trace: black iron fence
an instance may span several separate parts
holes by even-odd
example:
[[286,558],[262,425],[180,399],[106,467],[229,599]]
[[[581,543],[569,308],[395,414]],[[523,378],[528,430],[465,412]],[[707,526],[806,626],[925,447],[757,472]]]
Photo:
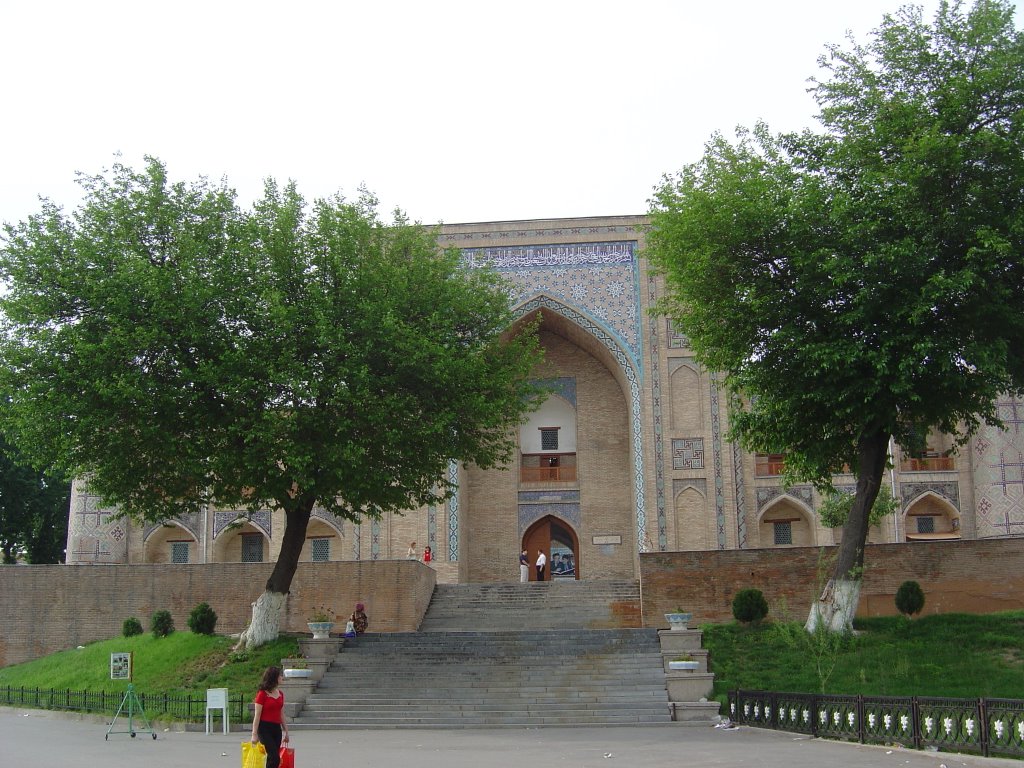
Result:
[[890,744],[921,749],[932,747],[942,751],[972,753],[988,756],[1024,757],[1024,699],[963,699],[920,697],[881,697],[853,695],[828,695],[738,690],[729,693],[730,718],[735,723],[807,734],[826,738],[876,744]]
[[[61,710],[101,714],[114,715],[124,699],[125,693],[63,689],[50,689],[8,686],[0,686],[0,704],[11,706],[21,706],[39,709]],[[186,722],[205,722],[206,704],[206,693],[158,694],[136,693],[147,717]],[[228,717],[235,723],[243,722],[247,703],[241,693],[228,696]]]

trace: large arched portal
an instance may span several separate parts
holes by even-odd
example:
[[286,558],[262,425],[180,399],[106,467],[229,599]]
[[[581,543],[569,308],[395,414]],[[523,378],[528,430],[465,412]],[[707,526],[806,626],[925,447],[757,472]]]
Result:
[[[634,578],[638,525],[642,523],[642,488],[637,481],[643,467],[636,454],[638,406],[634,403],[636,370],[618,360],[607,344],[571,312],[541,303],[523,314],[522,324],[539,321],[538,334],[545,357],[531,375],[551,391],[545,405],[526,419],[515,434],[518,449],[509,465],[501,469],[466,468],[460,482],[460,579],[471,582],[509,581],[518,578],[518,556],[528,531],[549,515],[562,521],[573,536],[564,535],[553,552],[547,542],[543,543],[552,565],[570,562],[572,572],[563,578],[579,578],[578,563],[585,564],[585,579]],[[536,561],[536,546],[530,545],[530,564]]]

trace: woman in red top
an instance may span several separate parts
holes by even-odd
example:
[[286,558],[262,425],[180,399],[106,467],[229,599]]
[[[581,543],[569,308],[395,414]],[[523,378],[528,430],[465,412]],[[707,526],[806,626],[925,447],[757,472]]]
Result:
[[258,692],[255,698],[255,711],[252,729],[251,743],[262,742],[266,750],[267,755],[266,768],[278,768],[282,742],[289,742],[288,730],[283,710],[284,702],[284,693],[278,689],[281,672],[279,668],[270,665],[266,670],[260,683]]

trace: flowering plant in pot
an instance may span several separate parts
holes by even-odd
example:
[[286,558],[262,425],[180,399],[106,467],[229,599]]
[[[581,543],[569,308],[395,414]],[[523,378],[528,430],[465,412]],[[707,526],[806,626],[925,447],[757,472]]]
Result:
[[322,606],[314,609],[307,623],[308,627],[312,633],[314,639],[328,639],[331,631],[334,625],[334,614],[326,608]]

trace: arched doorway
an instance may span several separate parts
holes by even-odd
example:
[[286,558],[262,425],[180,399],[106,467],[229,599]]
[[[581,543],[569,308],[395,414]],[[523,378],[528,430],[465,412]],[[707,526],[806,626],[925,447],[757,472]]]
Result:
[[534,566],[538,551],[543,551],[547,557],[546,580],[579,579],[580,568],[579,559],[579,542],[575,532],[568,524],[553,516],[549,515],[535,522],[525,533],[522,540],[522,547],[526,550],[530,565],[530,581],[536,581],[536,570]]

